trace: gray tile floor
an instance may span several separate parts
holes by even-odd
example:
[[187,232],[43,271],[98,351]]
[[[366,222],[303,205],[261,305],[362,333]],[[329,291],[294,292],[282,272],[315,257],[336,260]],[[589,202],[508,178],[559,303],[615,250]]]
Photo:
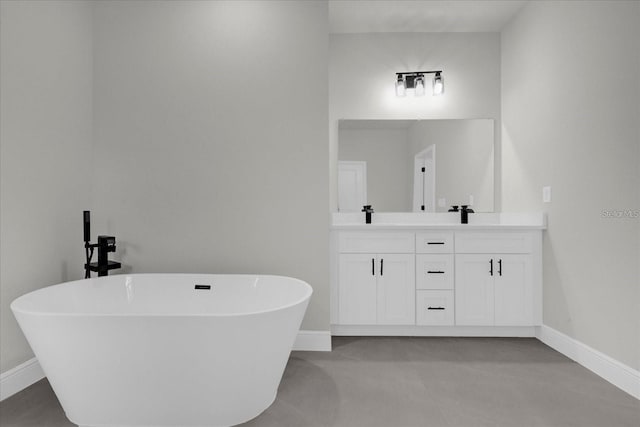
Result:
[[[640,427],[640,402],[579,365],[534,339],[495,338],[333,338],[334,352],[296,352],[292,353],[280,387],[276,402],[260,416],[243,425],[247,427],[271,427],[339,426],[360,427],[486,426],[531,427],[553,426],[562,427]],[[43,380],[0,404],[0,427],[73,426],[66,418],[47,381]]]

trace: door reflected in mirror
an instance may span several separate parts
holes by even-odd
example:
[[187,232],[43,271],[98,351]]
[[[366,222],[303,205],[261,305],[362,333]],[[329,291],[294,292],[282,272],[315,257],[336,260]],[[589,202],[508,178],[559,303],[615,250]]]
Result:
[[494,119],[452,119],[448,120],[339,120],[338,178],[338,211],[343,212],[360,211],[365,204],[372,205],[376,212],[445,212],[453,205],[469,205],[477,212],[492,212],[494,208]]

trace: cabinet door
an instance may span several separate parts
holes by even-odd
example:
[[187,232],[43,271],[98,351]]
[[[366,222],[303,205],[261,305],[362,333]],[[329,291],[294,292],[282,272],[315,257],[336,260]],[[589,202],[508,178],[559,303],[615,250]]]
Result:
[[[494,277],[490,273],[492,256],[484,254],[466,254],[455,256],[455,313],[456,325],[494,325]],[[494,275],[496,272],[496,265],[494,264]]]
[[378,258],[377,307],[377,323],[389,325],[415,325],[415,254],[379,254]]
[[506,326],[522,326],[533,325],[533,286],[532,259],[530,255],[494,255],[494,263],[496,263],[494,279],[495,305],[495,325]]
[[339,308],[338,315],[340,324],[356,324],[363,325],[376,323],[377,303],[376,273],[375,268],[377,264],[376,256],[372,254],[340,254],[339,259]]

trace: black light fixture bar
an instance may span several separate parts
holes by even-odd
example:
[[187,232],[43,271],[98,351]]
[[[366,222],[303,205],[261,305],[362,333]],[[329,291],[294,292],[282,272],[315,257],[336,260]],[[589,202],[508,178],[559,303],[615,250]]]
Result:
[[414,96],[423,96],[425,93],[425,75],[430,74],[434,74],[432,81],[433,95],[438,96],[444,94],[444,84],[442,74],[443,70],[431,70],[427,71],[397,72],[395,84],[396,96],[401,97],[405,97],[408,89],[415,89]]
[[415,89],[415,79],[420,76],[424,76],[426,74],[434,74],[437,76],[441,74],[443,70],[434,70],[432,71],[426,71],[404,72],[397,72],[396,74],[397,78],[403,78],[404,76],[405,84],[407,89]]

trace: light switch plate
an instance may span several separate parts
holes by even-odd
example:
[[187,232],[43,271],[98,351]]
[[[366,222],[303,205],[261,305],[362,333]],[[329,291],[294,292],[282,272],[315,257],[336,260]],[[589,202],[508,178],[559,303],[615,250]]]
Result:
[[544,186],[543,189],[542,194],[543,192],[543,202],[546,203],[550,203],[551,201],[551,187],[549,186]]
[[439,198],[438,201],[438,207],[440,207],[442,208],[447,206],[446,202],[446,198]]

